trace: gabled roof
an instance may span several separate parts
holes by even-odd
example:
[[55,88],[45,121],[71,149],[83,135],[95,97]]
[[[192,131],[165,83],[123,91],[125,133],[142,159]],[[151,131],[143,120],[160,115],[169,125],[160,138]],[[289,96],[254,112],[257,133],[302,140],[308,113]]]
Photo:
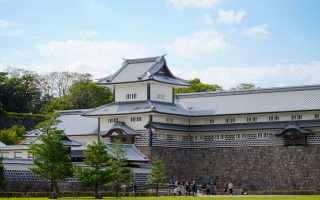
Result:
[[[124,152],[125,150],[126,155],[126,159],[129,161],[147,162],[150,161],[147,157],[147,156],[140,152],[135,146],[136,145],[130,144],[124,144],[122,145]],[[114,157],[114,155],[112,151],[112,145],[114,145],[110,143],[105,146],[107,146],[107,150],[110,155]]]
[[146,58],[128,59],[124,59],[122,66],[116,73],[110,76],[104,78],[98,79],[97,83],[101,85],[114,84],[134,82],[138,82],[150,80],[169,84],[186,86],[190,85],[188,81],[176,77],[172,74],[167,66],[166,61],[163,54],[163,56],[151,57]]
[[195,116],[213,116],[239,114],[253,114],[266,113],[287,112],[320,110],[320,85],[313,85],[309,86],[284,87],[278,88],[270,88],[253,90],[231,91],[207,92],[200,93],[182,94],[176,95],[175,103],[179,104],[190,111],[190,115]]
[[283,129],[277,134],[275,135],[277,136],[281,136],[285,135],[288,131],[293,130],[297,131],[301,134],[305,135],[309,135],[313,133],[309,130],[303,128],[298,125],[297,124],[296,122],[292,122],[290,123]]
[[124,134],[125,135],[133,137],[135,136],[139,136],[140,134],[136,131],[130,127],[126,125],[125,126],[125,122],[117,121],[105,134],[101,134],[101,137],[106,137],[110,136],[113,132],[120,132]]
[[[230,131],[253,130],[270,129],[274,129],[279,130],[279,132],[288,128],[292,128],[292,121],[276,121],[272,122],[264,122],[242,123],[220,124],[193,125],[187,125],[175,124],[156,122],[149,122],[144,128],[151,128],[163,130],[179,131],[192,132],[196,133],[197,132],[211,132]],[[320,120],[300,120],[294,122],[296,127],[300,130],[304,132],[304,130],[310,132],[304,128],[320,127]]]
[[90,111],[82,115],[85,116],[97,116],[112,115],[133,114],[144,113],[153,112],[166,114],[179,115],[188,116],[190,113],[182,107],[181,107],[174,103],[155,101],[145,100],[147,101],[141,101],[119,102],[114,102]]

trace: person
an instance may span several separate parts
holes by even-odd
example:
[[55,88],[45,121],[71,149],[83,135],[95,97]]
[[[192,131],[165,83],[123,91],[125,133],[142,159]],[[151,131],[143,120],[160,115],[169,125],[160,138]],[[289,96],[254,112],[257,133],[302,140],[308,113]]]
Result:
[[206,188],[206,183],[203,183],[201,188],[202,190],[202,195],[205,196],[206,195],[207,187]]
[[191,186],[191,188],[193,196],[197,196],[197,192],[198,188],[196,183],[194,180]]
[[135,182],[133,185],[133,191],[135,198],[137,195],[137,186]]
[[228,185],[228,187],[230,195],[232,195],[233,191],[233,185],[231,181],[230,181]]
[[181,190],[180,186],[179,186],[175,188],[174,191],[174,192],[176,196],[180,196],[181,194]]
[[216,193],[217,189],[216,191],[217,187],[216,182],[214,182],[213,185],[212,194],[215,195],[216,195]]
[[181,190],[181,194],[186,194],[186,185],[184,181],[182,183]]
[[207,186],[206,184],[207,188],[207,195],[210,195],[211,193],[211,189],[210,182],[208,182]]
[[224,184],[224,194],[226,195],[228,191],[228,183],[226,181]]
[[189,182],[186,182],[186,196],[191,196],[191,190]]

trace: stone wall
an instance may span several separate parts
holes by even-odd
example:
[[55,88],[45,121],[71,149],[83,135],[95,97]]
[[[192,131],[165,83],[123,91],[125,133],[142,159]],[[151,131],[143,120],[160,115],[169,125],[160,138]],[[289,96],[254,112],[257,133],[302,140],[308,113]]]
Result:
[[152,147],[152,155],[158,154],[163,158],[167,167],[168,177],[174,180],[178,179],[182,181],[190,180],[196,180],[199,184],[210,181],[211,183],[216,182],[218,188],[222,188],[225,181],[229,180],[233,182],[236,188],[242,188],[245,190],[272,190],[295,189],[307,189],[309,190],[320,189],[320,145],[312,145],[308,146],[295,146],[291,147],[281,146],[259,147],[218,148],[198,149],[169,148],[167,147]]

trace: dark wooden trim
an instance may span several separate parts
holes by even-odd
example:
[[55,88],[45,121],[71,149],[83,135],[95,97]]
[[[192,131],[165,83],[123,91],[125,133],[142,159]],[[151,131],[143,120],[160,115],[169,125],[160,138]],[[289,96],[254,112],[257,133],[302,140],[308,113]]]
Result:
[[147,83],[147,100],[150,100],[150,95],[151,97],[150,91],[151,93],[150,88],[150,83]]
[[115,90],[115,85],[113,85],[113,93],[112,102],[115,102],[115,92],[116,88]]
[[98,136],[97,134],[98,138],[98,141],[100,141],[100,117],[98,117]]

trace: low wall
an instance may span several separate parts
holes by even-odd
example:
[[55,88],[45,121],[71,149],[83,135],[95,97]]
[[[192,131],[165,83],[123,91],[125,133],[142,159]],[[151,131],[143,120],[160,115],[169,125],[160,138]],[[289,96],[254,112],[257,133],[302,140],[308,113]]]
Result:
[[320,145],[311,145],[309,146],[295,146],[289,147],[283,146],[227,148],[190,149],[161,147],[152,147],[152,155],[158,154],[163,158],[167,168],[167,174],[173,180],[189,181],[196,180],[199,184],[210,181],[211,183],[216,182],[218,188],[222,188],[225,181],[231,180],[236,188],[241,188],[245,190],[274,190],[307,189],[312,190],[320,188]]

